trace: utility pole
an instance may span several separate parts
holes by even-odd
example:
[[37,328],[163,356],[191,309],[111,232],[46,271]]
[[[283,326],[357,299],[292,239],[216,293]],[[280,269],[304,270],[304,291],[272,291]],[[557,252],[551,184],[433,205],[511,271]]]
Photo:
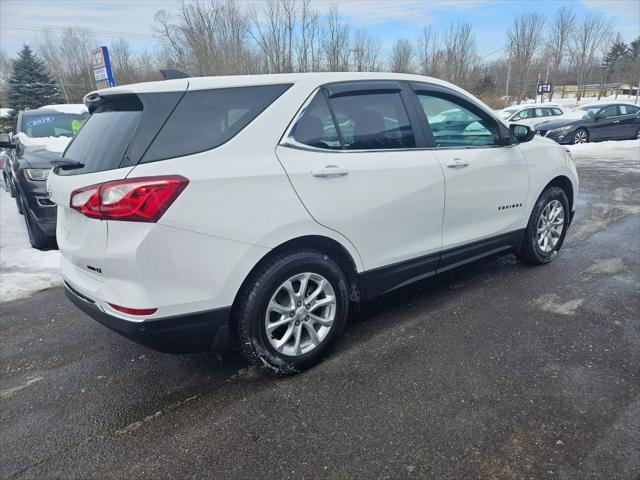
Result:
[[[541,73],[538,73],[538,79],[537,79],[535,103],[538,103],[538,92],[539,86],[541,83]],[[543,93],[540,93],[540,103],[542,103],[542,99]]]
[[507,104],[509,100],[509,88],[511,72],[511,49],[509,46],[509,56],[507,74],[506,84],[505,99],[505,107],[508,106]]

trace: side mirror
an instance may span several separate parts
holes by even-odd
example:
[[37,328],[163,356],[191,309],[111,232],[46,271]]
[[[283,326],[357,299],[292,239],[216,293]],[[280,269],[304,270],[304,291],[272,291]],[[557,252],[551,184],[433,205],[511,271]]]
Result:
[[599,114],[595,114],[592,119],[597,122],[598,121],[602,119],[603,118],[605,118]]
[[522,143],[527,142],[533,139],[535,134],[535,131],[529,127],[525,125],[511,124],[509,128],[510,130],[511,136],[515,138],[518,143]]
[[13,142],[13,137],[11,133],[3,133],[1,134],[0,135],[0,148],[16,148],[16,145],[14,141]]

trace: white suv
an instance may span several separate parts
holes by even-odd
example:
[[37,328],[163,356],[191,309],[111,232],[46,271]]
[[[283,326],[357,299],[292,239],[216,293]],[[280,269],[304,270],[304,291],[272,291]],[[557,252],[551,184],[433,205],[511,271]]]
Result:
[[541,264],[551,261],[561,247],[576,204],[578,178],[570,154],[551,140],[535,137],[529,127],[506,126],[486,105],[454,85],[424,76],[376,73],[316,73],[310,74],[192,78],[117,87],[92,93],[84,99],[92,114],[47,180],[51,199],[59,206],[57,234],[67,295],[81,309],[106,326],[138,342],[166,352],[201,352],[233,342],[250,361],[275,374],[298,372],[319,361],[339,335],[354,304],[494,253],[512,251],[525,262]]
[[567,111],[561,106],[557,104],[547,103],[541,104],[523,105],[508,107],[497,113],[509,124],[514,123],[533,127],[538,124],[547,121],[557,120],[563,118],[567,115]]

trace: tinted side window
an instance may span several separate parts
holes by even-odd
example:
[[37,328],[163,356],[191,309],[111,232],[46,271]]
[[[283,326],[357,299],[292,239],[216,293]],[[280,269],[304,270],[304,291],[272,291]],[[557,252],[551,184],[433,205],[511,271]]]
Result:
[[640,107],[638,107],[630,105],[619,105],[621,115],[626,115],[638,113],[640,111]]
[[297,142],[317,148],[334,149],[340,149],[341,147],[333,120],[324,96],[322,92],[319,92],[308,106],[305,111],[301,119],[296,123],[291,134]]
[[345,150],[412,148],[416,145],[412,128],[403,102],[399,92],[392,93],[358,94],[352,94],[334,97],[330,100],[343,141]]
[[604,108],[599,112],[599,116],[603,118],[613,117],[618,115],[617,109],[617,105],[611,105]]
[[187,92],[162,128],[142,159],[142,163],[194,154],[215,148],[231,139],[259,115],[266,108],[289,88],[290,84],[285,85],[271,85],[204,90]]
[[554,108],[552,109],[553,115],[558,116],[562,115],[562,110],[561,110],[557,108]]
[[420,93],[418,98],[426,116],[434,138],[435,146],[442,147],[488,146],[500,144],[499,132],[497,124],[492,118],[447,98]]

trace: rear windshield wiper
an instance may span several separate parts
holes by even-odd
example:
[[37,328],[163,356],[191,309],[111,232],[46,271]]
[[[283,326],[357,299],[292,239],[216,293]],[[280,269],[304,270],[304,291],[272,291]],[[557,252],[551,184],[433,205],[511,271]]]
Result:
[[56,169],[69,170],[74,169],[81,168],[85,166],[85,164],[79,161],[67,159],[58,159],[50,162]]

